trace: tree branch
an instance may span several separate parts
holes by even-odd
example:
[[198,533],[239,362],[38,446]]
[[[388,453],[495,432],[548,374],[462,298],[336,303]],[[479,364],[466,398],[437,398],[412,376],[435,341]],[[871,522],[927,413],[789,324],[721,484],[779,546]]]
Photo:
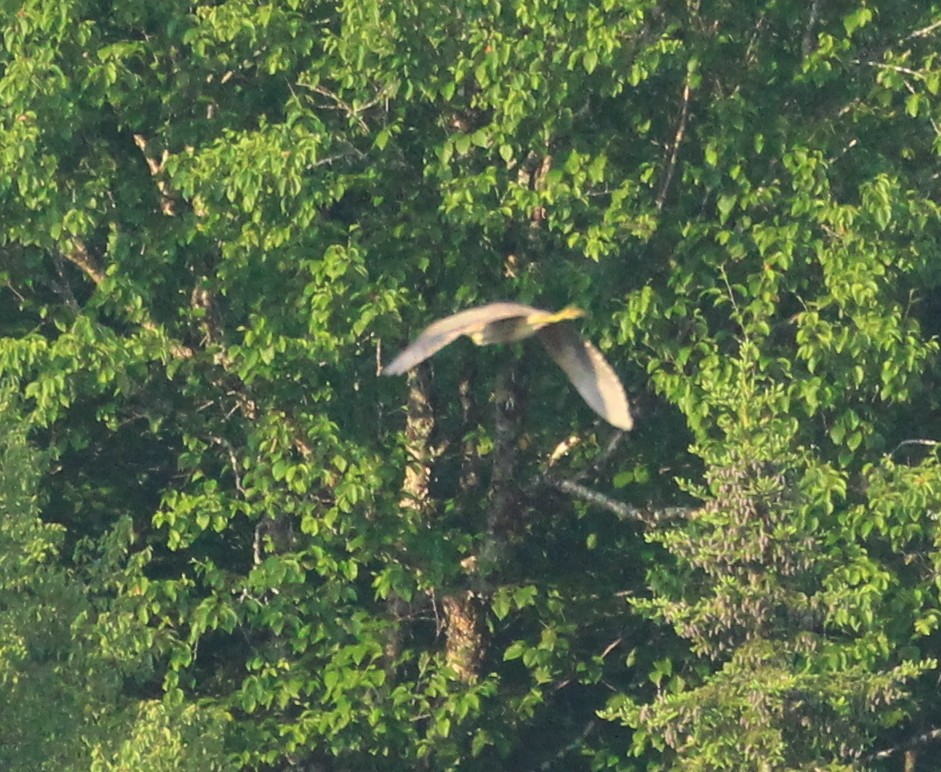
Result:
[[135,143],[140,150],[156,183],[161,199],[160,208],[164,215],[171,216],[176,215],[176,203],[164,174],[164,169],[169,153],[165,148],[159,162],[149,151],[149,143],[143,135],[135,133],[133,137]]
[[917,747],[927,744],[936,740],[941,739],[941,728],[935,728],[911,738],[897,746],[879,751],[864,758],[863,761],[869,761],[880,760],[889,758],[898,753],[909,751]]
[[70,243],[72,248],[62,253],[64,257],[83,271],[92,281],[96,286],[101,284],[105,277],[103,272],[99,269],[92,258],[83,242],[77,238],[72,238]]
[[540,479],[539,483],[609,511],[616,515],[619,519],[638,522],[648,526],[672,520],[678,520],[688,517],[695,510],[684,507],[668,507],[660,509],[641,509],[617,500],[574,481],[545,476]]
[[682,96],[680,117],[671,150],[666,173],[656,200],[656,207],[658,211],[662,210],[671,184],[677,162],[679,149],[684,139],[688,118],[689,106],[691,94],[690,78],[688,74],[684,83]]
[[915,31],[910,34],[907,39],[910,39],[920,37],[925,37],[931,34],[935,30],[941,27],[941,19],[921,29]]
[[913,445],[929,447],[937,447],[941,442],[932,440],[922,439],[911,439],[902,441],[893,449],[889,455],[889,459],[896,454],[901,448]]

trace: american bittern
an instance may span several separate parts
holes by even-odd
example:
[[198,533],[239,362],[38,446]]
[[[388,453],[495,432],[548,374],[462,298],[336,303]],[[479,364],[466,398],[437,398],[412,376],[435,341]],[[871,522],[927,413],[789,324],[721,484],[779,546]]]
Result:
[[404,373],[461,336],[466,335],[478,345],[514,342],[536,334],[557,364],[564,372],[588,405],[611,425],[624,430],[631,430],[633,423],[626,394],[617,375],[599,351],[564,322],[585,315],[580,309],[569,307],[557,312],[549,312],[513,302],[498,302],[463,311],[437,321],[430,325],[383,370],[383,374],[395,375]]

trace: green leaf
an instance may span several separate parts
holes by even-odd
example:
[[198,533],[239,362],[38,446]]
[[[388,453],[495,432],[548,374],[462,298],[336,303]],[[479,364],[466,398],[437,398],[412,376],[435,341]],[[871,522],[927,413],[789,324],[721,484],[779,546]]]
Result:
[[582,62],[584,69],[590,74],[594,72],[598,63],[598,57],[596,51],[589,50],[585,52]]

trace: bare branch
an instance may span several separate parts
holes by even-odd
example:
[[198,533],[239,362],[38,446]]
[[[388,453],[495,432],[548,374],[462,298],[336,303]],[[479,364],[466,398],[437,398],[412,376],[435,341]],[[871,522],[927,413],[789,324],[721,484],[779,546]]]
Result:
[[318,85],[303,83],[299,83],[298,85],[330,100],[350,118],[355,120],[364,131],[368,131],[368,126],[359,114],[380,101],[381,94],[371,101],[365,104],[360,108],[356,108],[344,100],[336,93],[322,86]]
[[912,32],[906,39],[909,39],[928,36],[935,30],[941,27],[941,19],[921,29]]
[[210,435],[211,442],[224,448],[227,452],[234,478],[236,490],[243,496],[247,495],[242,483],[240,468],[239,462],[232,444],[224,438],[213,435]]
[[584,727],[578,736],[572,741],[531,772],[547,772],[558,765],[564,758],[567,755],[581,746],[590,733],[594,730],[596,723],[596,719],[591,719]]
[[617,500],[574,481],[557,479],[546,476],[541,479],[540,483],[611,512],[621,519],[638,522],[649,526],[658,523],[686,518],[692,513],[693,509],[684,507],[670,507],[659,509],[641,509]]
[[911,439],[909,440],[905,440],[901,442],[893,449],[889,455],[890,458],[903,447],[913,445],[931,447],[938,446],[941,442],[932,440],[922,439]]
[[149,152],[149,143],[143,135],[134,133],[133,137],[135,143],[140,150],[157,185],[161,198],[160,208],[164,215],[171,216],[176,215],[176,204],[164,174],[164,168],[170,154],[165,148],[159,161]]
[[607,645],[600,655],[600,658],[603,659],[612,651],[623,642],[623,637],[619,637]]
[[922,81],[925,77],[924,73],[918,71],[907,67],[868,60],[869,61],[852,60],[852,63],[858,65],[865,65],[870,67],[892,71],[908,75]]
[[662,210],[672,181],[677,161],[679,150],[684,138],[688,119],[689,106],[691,94],[690,76],[687,75],[684,85],[681,101],[680,117],[671,150],[666,173],[656,200],[656,207],[658,211]]
[[[899,73],[921,81],[925,81],[926,77],[925,73],[920,71],[896,65],[872,61],[867,61],[853,60],[852,63],[858,65],[862,64],[879,69],[887,70]],[[929,120],[937,136],[941,134],[941,127],[935,119],[929,115]],[[904,81],[906,89],[913,95],[917,93],[916,88],[909,81]]]
[[894,747],[882,750],[864,758],[863,761],[880,760],[889,758],[898,753],[909,751],[917,747],[927,744],[936,740],[941,739],[941,728],[935,728],[920,735],[918,735]]
[[86,247],[82,241],[74,237],[71,241],[71,249],[63,253],[64,257],[78,267],[92,280],[95,285],[99,285],[105,278],[104,274],[95,264]]

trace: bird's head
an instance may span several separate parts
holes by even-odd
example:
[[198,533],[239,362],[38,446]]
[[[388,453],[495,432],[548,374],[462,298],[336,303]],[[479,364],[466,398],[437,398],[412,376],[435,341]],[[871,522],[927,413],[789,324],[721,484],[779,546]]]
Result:
[[539,315],[533,315],[530,320],[537,328],[556,323],[571,320],[585,316],[585,311],[573,306],[568,306],[557,312],[540,312]]
[[557,321],[564,321],[579,318],[585,316],[586,312],[579,308],[572,306],[567,306],[555,314],[557,317]]

